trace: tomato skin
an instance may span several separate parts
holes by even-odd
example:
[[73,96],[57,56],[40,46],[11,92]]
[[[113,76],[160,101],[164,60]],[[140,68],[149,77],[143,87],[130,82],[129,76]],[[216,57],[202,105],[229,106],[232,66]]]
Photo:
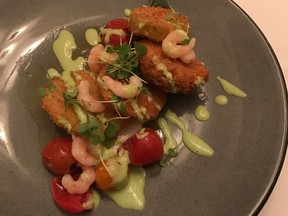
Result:
[[102,190],[112,190],[114,189],[113,180],[106,169],[103,163],[101,163],[96,167],[95,172],[95,179],[96,187]]
[[126,19],[121,18],[117,19],[114,19],[108,22],[104,27],[104,29],[108,29],[123,30],[126,34],[126,36],[120,36],[116,34],[111,34],[109,40],[109,44],[106,44],[105,39],[106,34],[103,34],[100,32],[101,41],[103,45],[110,45],[115,47],[121,44],[128,44],[130,39],[130,35],[128,27],[128,20]]
[[156,132],[153,130],[149,128],[145,128],[144,133],[148,133],[146,134],[148,135],[141,137],[141,135],[142,134],[134,135],[123,143],[123,148],[127,150],[129,154],[129,158],[132,165],[147,165],[151,164],[160,160],[163,154],[163,142]]
[[47,143],[43,150],[42,155],[42,160],[44,165],[49,171],[55,175],[57,175],[62,176],[62,175],[71,173],[71,169],[77,162],[72,155],[71,150],[72,144],[72,140],[69,138],[61,137],[63,138],[57,138]]
[[50,184],[51,190],[53,197],[54,200],[58,205],[60,207],[64,210],[70,213],[79,213],[87,210],[91,210],[94,206],[93,204],[88,206],[84,206],[84,204],[89,201],[87,200],[93,199],[93,193],[91,188],[85,193],[84,194],[76,195],[69,194],[66,189],[62,186],[60,177],[55,177],[55,178],[51,180]]

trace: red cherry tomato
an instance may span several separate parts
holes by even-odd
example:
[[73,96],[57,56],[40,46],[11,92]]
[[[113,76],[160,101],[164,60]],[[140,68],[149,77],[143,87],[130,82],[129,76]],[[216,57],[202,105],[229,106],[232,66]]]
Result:
[[[62,186],[60,177],[55,177],[50,183],[51,191],[55,202],[64,210],[70,213],[79,213],[84,211],[93,209],[94,205],[92,201],[91,204],[90,205],[90,201],[94,199],[94,195],[92,189],[89,189],[86,193],[78,195],[73,195],[68,193],[66,189]],[[88,205],[86,204],[89,203]]]
[[163,154],[163,142],[156,132],[153,130],[149,128],[145,128],[145,130],[139,132],[124,142],[123,147],[128,151],[129,155],[130,162],[134,165],[147,165],[155,162],[160,160]]
[[71,139],[62,137],[64,138],[58,138],[51,141],[47,143],[42,153],[42,160],[46,168],[52,173],[56,175],[62,175],[66,174],[71,173],[71,169],[77,162],[72,155],[71,151],[72,141]]
[[[126,19],[121,18],[119,19],[114,19],[107,23],[104,27],[104,31],[102,30],[100,33],[101,41],[103,45],[106,45],[117,46],[122,43],[123,44],[128,44],[130,39],[130,34],[128,28],[128,20]],[[113,34],[113,30],[118,30],[123,31],[123,35],[120,36],[119,34]],[[111,32],[111,33],[106,40],[106,35],[107,33],[105,31]]]

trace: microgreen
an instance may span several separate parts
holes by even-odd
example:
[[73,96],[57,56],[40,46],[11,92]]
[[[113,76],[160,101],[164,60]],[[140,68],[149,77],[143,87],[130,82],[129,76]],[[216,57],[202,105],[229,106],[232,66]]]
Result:
[[147,48],[143,45],[137,42],[134,42],[132,48],[131,44],[120,44],[119,46],[115,47],[108,47],[106,51],[110,53],[116,53],[119,55],[114,63],[110,64],[106,72],[110,77],[115,78],[121,79],[128,78],[132,75],[140,75],[139,58],[147,53]]
[[168,163],[168,161],[169,163],[171,159],[176,157],[178,154],[177,150],[172,148],[169,148],[167,154],[164,154],[161,159],[159,163],[161,167],[166,167]]
[[181,45],[188,45],[190,42],[190,40],[188,39],[184,39],[181,43]]
[[47,90],[45,88],[41,87],[39,88],[38,89],[38,94],[40,97],[44,97],[48,95]]
[[78,131],[80,135],[81,136],[85,138],[89,139],[92,144],[97,144],[102,142],[105,140],[105,136],[103,132],[101,132],[98,120],[93,116],[92,115],[88,115],[87,122],[83,123],[81,123],[78,127]]
[[172,9],[171,5],[169,1],[170,0],[150,0],[149,6],[159,6],[165,8]]
[[70,94],[68,92],[64,92],[63,94],[64,102],[66,107],[70,104],[79,104],[78,99],[77,101],[76,94],[74,97],[74,93]]
[[106,123],[104,134],[105,132],[106,137],[111,138],[115,138],[120,129],[120,125],[117,122],[113,121],[109,121],[111,122],[107,122],[107,125]]

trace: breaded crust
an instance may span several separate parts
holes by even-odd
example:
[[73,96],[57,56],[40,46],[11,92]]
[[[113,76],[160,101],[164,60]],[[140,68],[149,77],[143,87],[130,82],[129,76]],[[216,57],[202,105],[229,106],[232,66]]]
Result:
[[49,93],[44,97],[42,99],[42,107],[48,114],[53,122],[58,126],[64,129],[69,133],[75,133],[77,132],[77,128],[80,123],[80,121],[77,116],[77,115],[74,110],[74,109],[71,105],[65,106],[64,100],[63,98],[63,94],[66,90],[66,86],[65,88],[64,83],[60,78],[54,78],[52,81],[53,85],[53,89],[46,88],[46,92]]
[[[63,97],[63,93],[67,91],[63,81],[59,78],[53,78],[52,80],[53,88],[46,88],[47,95],[42,98],[42,107],[48,114],[54,123],[58,126],[64,129],[69,133],[74,134],[78,134],[77,130],[80,123],[80,121],[72,105],[70,104],[65,105],[65,102]],[[81,80],[85,80],[89,82],[89,91],[92,96],[98,100],[102,102],[103,98],[100,92],[98,83],[97,83],[95,74],[88,71],[75,71],[77,72],[72,72],[72,76],[78,86]],[[103,114],[105,118],[109,119],[117,116],[117,112],[112,112],[107,108]],[[124,127],[125,121],[118,122]],[[95,114],[96,119],[98,114]]]
[[146,46],[147,50],[147,54],[141,57],[140,60],[141,68],[144,79],[150,83],[161,88],[164,92],[181,93],[188,93],[192,91],[195,87],[208,81],[208,71],[202,63],[198,59],[189,64],[187,64],[178,59],[173,59],[165,55],[165,54],[162,50],[161,44],[146,40],[141,42],[142,45]]
[[[115,110],[115,106],[118,106],[118,111],[124,116],[129,116],[134,117],[143,122],[146,121],[152,120],[158,117],[158,115],[161,110],[166,103],[167,99],[166,93],[154,86],[148,85],[144,85],[143,90],[133,99],[128,100],[122,98],[120,103],[126,107],[125,111],[120,109],[118,104],[110,104],[110,109]],[[113,92],[108,89],[101,78],[106,75],[106,70],[102,70],[99,74],[98,82],[100,87],[100,91],[104,99],[105,100],[110,101],[114,95]]]
[[129,29],[134,35],[139,36],[143,36],[148,38],[154,41],[159,42],[163,40],[169,33],[177,29],[181,29],[188,33],[189,25],[188,18],[180,14],[169,9],[164,8],[160,7],[146,7],[142,6],[134,9],[131,12],[128,23]]

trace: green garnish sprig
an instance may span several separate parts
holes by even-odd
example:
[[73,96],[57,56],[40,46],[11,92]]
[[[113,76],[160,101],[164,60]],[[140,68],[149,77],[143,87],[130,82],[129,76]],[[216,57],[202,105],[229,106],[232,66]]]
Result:
[[177,150],[172,148],[169,148],[167,154],[164,154],[161,159],[159,163],[161,167],[167,167],[167,165],[171,160],[171,159],[175,158],[178,154]]
[[112,47],[108,46],[106,51],[109,53],[116,53],[119,55],[114,63],[110,63],[106,73],[108,75],[112,78],[123,79],[128,78],[133,75],[140,75],[141,71],[140,69],[139,58],[147,53],[147,48],[143,45],[142,45],[138,42],[133,42],[133,48],[131,44],[120,44],[120,45],[116,47]]

